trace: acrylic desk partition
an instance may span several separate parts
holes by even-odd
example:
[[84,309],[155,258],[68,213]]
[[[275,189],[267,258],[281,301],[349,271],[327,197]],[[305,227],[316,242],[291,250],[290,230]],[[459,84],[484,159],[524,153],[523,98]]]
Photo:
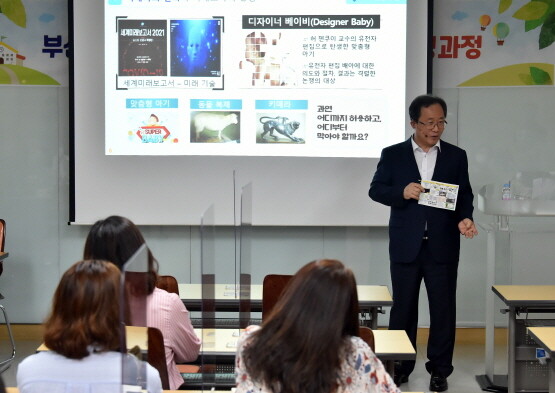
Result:
[[[507,375],[494,375],[495,305],[495,296],[490,289],[496,284],[499,284],[496,275],[496,261],[499,256],[495,252],[500,249],[496,243],[503,233],[507,233],[511,230],[510,217],[555,217],[555,177],[550,174],[527,173],[519,173],[511,182],[511,192],[510,199],[503,199],[503,184],[489,184],[481,188],[478,193],[478,209],[482,212],[493,217],[493,222],[480,226],[487,231],[487,256],[485,322],[486,328],[485,375],[477,375],[477,380],[484,391],[507,391]],[[510,236],[506,236],[506,238],[510,246]],[[508,260],[503,262],[509,264]]]

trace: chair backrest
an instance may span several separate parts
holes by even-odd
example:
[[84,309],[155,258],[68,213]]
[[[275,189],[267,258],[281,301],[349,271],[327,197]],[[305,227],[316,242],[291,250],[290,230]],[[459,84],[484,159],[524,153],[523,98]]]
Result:
[[262,320],[264,320],[269,314],[280,297],[283,291],[293,276],[291,275],[269,274],[264,277],[263,283],[262,306]]
[[0,220],[0,252],[4,252],[5,234],[5,229],[6,225],[5,220],[1,219]]
[[375,341],[373,332],[371,328],[364,326],[360,326],[359,329],[359,336],[362,340],[366,342],[373,352],[375,352]]
[[179,290],[178,283],[175,277],[170,275],[160,275],[156,283],[156,287],[157,287],[166,291],[170,293],[175,293],[179,296]]
[[148,356],[147,360],[149,364],[158,370],[161,380],[163,389],[166,390],[170,389],[169,384],[169,379],[166,360],[163,335],[159,329],[152,327],[148,327]]

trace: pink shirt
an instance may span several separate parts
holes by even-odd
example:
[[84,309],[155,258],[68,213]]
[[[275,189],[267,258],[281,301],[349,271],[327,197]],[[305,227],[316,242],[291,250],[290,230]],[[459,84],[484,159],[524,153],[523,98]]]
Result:
[[177,369],[176,363],[180,363],[193,361],[197,359],[200,349],[201,341],[196,335],[190,320],[189,313],[181,300],[177,294],[167,292],[159,288],[155,288],[152,294],[147,297],[147,327],[157,327],[163,334],[170,389],[175,390],[184,382],[183,378]]

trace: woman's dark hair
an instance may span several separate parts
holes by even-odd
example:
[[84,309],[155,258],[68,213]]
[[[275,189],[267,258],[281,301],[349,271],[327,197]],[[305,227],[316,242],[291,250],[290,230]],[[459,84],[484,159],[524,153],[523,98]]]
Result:
[[353,272],[337,260],[324,259],[308,263],[295,274],[269,316],[260,329],[253,334],[251,343],[245,347],[244,354],[245,367],[253,380],[266,386],[275,392],[286,393],[313,393],[332,392],[337,389],[337,377],[342,363],[350,349],[349,336],[358,336],[358,300],[356,282]]
[[103,351],[118,350],[120,342],[119,338],[120,314],[119,302],[120,294],[120,271],[115,265],[109,262],[100,260],[85,260],[76,263],[65,272],[60,281],[54,295],[51,313],[45,322],[44,342],[47,347],[66,357],[74,359],[81,359],[89,355],[89,346],[94,346],[95,351]]
[[415,98],[411,103],[409,107],[409,116],[411,121],[417,122],[420,117],[422,108],[427,108],[432,105],[438,104],[442,107],[445,118],[447,115],[447,106],[445,101],[441,98],[436,96],[430,95],[420,95]]
[[[102,259],[112,262],[122,270],[125,264],[130,258],[145,242],[145,241],[138,227],[130,220],[124,217],[118,216],[110,216],[103,220],[97,221],[91,228],[87,237],[84,249],[84,259]],[[148,248],[148,276],[146,281],[147,293],[149,294],[153,292],[158,276],[158,264]]]

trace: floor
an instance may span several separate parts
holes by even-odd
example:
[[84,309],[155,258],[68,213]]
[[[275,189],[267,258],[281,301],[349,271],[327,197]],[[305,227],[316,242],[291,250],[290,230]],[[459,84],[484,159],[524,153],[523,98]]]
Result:
[[[448,379],[449,388],[447,392],[454,393],[477,393],[482,391],[476,380],[476,375],[481,375],[485,374],[484,356],[484,346],[480,344],[467,344],[457,344],[454,356],[454,372]],[[401,391],[418,392],[424,392],[428,391],[429,382],[430,376],[425,369],[425,364],[426,360],[425,353],[425,345],[418,345],[419,352],[417,358],[417,362],[415,370],[409,378],[409,382],[401,386]],[[501,372],[496,368],[495,373]]]
[[[465,329],[459,329],[457,343],[454,356],[454,363],[455,371],[448,379],[450,393],[477,393],[482,391],[475,379],[476,375],[481,375],[485,373],[483,336],[481,333],[468,335]],[[429,376],[424,366],[426,360],[425,353],[425,334],[421,334],[417,347],[418,351],[416,367],[407,384],[401,386],[401,391],[414,392],[428,392]],[[2,374],[6,386],[16,386],[16,376],[17,364],[25,357],[35,352],[41,340],[28,340],[17,340],[16,346],[17,350],[16,359],[13,365]],[[496,358],[495,373],[506,373],[505,347],[502,340],[497,340],[502,342],[496,344]],[[474,331],[481,331],[481,329],[470,329]]]

